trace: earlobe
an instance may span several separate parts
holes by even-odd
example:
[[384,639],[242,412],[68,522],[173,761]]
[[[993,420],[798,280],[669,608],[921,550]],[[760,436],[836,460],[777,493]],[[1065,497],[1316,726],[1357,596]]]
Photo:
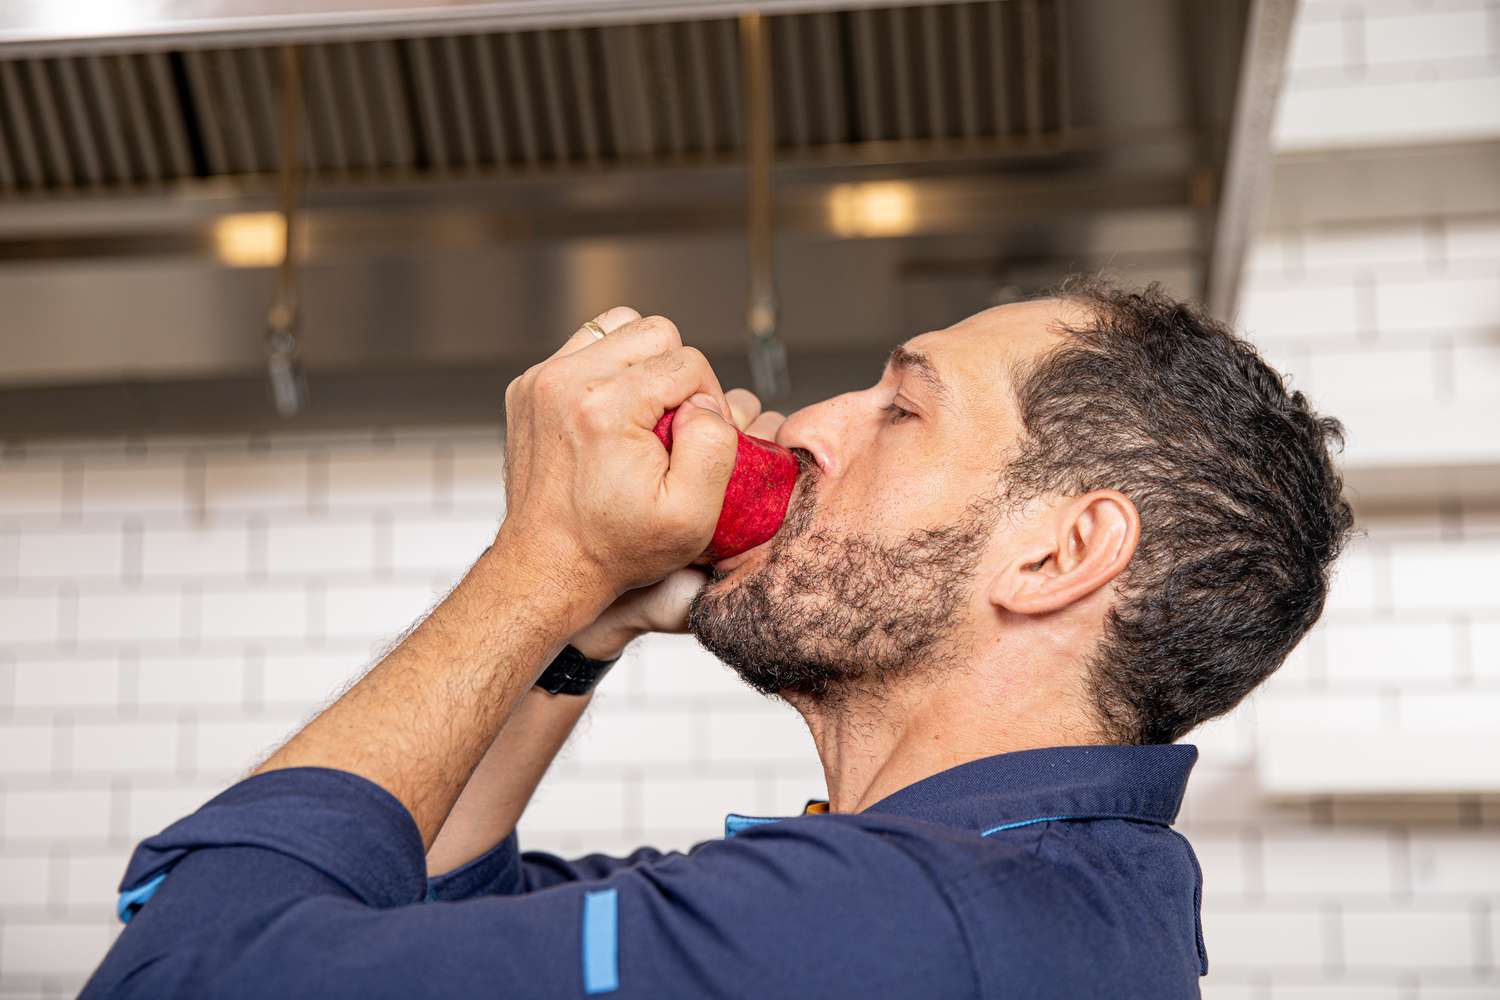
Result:
[[1139,540],[1139,515],[1133,503],[1117,490],[1097,490],[1073,499],[1036,523],[1037,532],[990,584],[990,603],[1016,614],[1037,615],[1058,611],[1088,596],[1118,577],[1128,564]]

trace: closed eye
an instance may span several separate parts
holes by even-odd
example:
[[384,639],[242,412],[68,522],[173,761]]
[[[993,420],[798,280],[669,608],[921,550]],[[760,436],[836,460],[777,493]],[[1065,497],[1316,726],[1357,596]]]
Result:
[[882,408],[882,412],[887,413],[887,422],[891,424],[898,424],[915,415],[915,414],[897,405],[894,402]]

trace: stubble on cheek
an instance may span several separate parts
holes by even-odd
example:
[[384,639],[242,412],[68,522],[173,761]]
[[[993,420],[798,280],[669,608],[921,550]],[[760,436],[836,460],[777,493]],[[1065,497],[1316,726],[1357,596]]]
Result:
[[832,699],[841,688],[889,681],[942,658],[945,643],[963,615],[970,580],[993,523],[992,506],[976,503],[954,524],[916,531],[894,544],[863,535],[812,529],[816,490],[810,486],[797,494],[785,525],[759,566],[742,570],[742,577],[723,589],[713,584],[699,593],[689,613],[689,631],[752,686],[765,693],[794,693],[819,699]]

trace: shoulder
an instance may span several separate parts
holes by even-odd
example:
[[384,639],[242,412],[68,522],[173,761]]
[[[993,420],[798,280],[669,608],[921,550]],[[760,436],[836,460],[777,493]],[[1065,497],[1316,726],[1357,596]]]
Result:
[[848,815],[808,815],[752,826],[731,837],[697,844],[685,855],[666,855],[656,867],[680,866],[685,870],[764,872],[783,880],[788,890],[806,891],[839,889],[852,899],[867,894],[894,901],[908,899],[925,906],[941,898],[942,876],[931,865],[932,852],[922,849],[924,834],[911,823],[893,823]]
[[[1186,843],[1170,829],[1153,824],[1117,819],[1051,820],[975,839],[968,851],[973,864],[952,863],[944,879],[958,896],[984,899],[994,911],[1030,922],[1049,915],[1073,923],[1081,916],[1095,917],[1116,926],[1119,908],[1131,909],[1143,902],[1192,902],[1197,874]],[[950,859],[966,852],[956,845],[944,848]]]
[[1123,820],[1052,821],[983,838],[994,854],[966,872],[954,872],[949,895],[969,935],[995,944],[976,957],[981,976],[989,985],[1018,981],[1062,986],[1068,995],[1092,995],[1131,983],[1126,995],[1159,997],[1195,996],[1201,967],[1196,870],[1179,837],[1165,827]]
[[851,983],[861,983],[860,996],[974,995],[975,972],[967,938],[939,880],[883,825],[848,821],[848,817],[819,815],[797,817],[752,827],[731,838],[700,843],[685,854],[669,854],[620,874],[643,891],[622,891],[622,928],[627,920],[626,907],[664,905],[693,917],[681,927],[679,940],[695,940],[727,967],[753,967],[759,995],[849,995]]

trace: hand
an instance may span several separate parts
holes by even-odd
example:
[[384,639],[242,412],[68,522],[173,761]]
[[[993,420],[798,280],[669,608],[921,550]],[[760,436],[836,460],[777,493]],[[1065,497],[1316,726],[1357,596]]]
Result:
[[[593,615],[627,590],[658,581],[699,555],[712,535],[735,458],[736,430],[721,414],[732,412],[717,379],[700,350],[683,346],[675,325],[661,317],[641,318],[634,310],[616,307],[595,319],[609,335],[601,340],[582,328],[555,354],[514,380],[506,391],[506,515],[495,548],[523,565],[540,585],[551,585]],[[676,406],[673,452],[667,453],[651,430],[663,413]]]
[[[589,626],[573,637],[571,644],[592,659],[608,660],[619,656],[629,642],[646,632],[679,633],[685,632],[688,609],[695,595],[709,579],[707,572],[693,565],[675,571],[656,583],[629,591],[622,595]],[[785,417],[777,411],[761,411],[761,402],[754,394],[744,388],[734,388],[726,394],[734,425],[750,436],[773,439]]]

